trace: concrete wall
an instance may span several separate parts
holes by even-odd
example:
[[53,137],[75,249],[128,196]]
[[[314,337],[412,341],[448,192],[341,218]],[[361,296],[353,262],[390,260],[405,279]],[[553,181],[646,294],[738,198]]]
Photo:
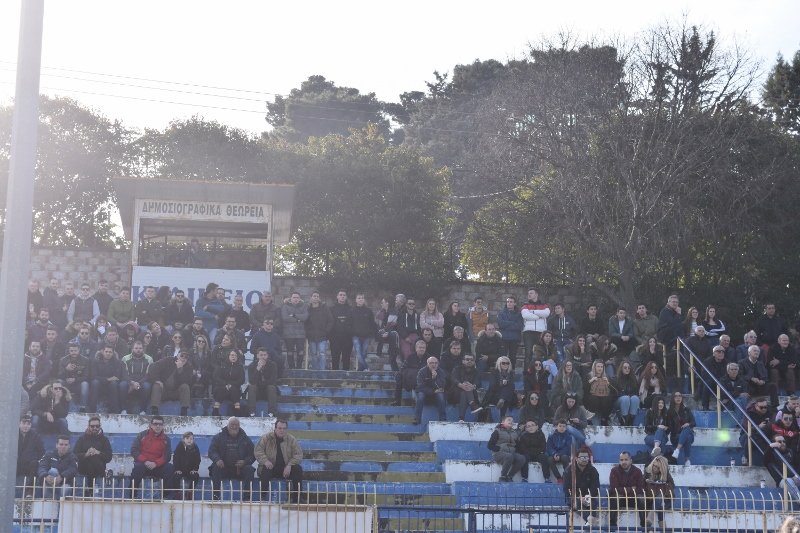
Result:
[[[115,286],[128,285],[130,280],[129,251],[108,249],[73,249],[42,247],[33,247],[31,257],[30,277],[39,281],[42,287],[46,286],[50,278],[56,278],[63,282],[69,280],[79,283],[88,280],[93,286],[100,278],[109,281],[113,290]],[[483,297],[490,310],[496,312],[502,309],[507,295],[512,294],[520,301],[526,298],[527,286],[492,283],[461,282],[447,285],[448,294],[440,302],[440,310],[446,308],[450,301],[460,301],[463,309],[466,302],[472,302],[477,295]],[[569,287],[543,288],[538,289],[543,300],[550,302],[563,302],[574,317],[581,316],[591,292],[581,291]],[[303,277],[275,277],[273,291],[277,296],[288,297],[292,290],[297,290],[306,298],[319,286],[318,279]],[[373,292],[368,295],[369,306],[376,308],[381,297],[389,292]],[[335,294],[323,294],[323,298],[329,302],[335,301]],[[224,284],[222,280],[207,280],[213,281]],[[414,295],[423,299],[426,295]],[[418,309],[422,308],[423,304],[418,304]]]

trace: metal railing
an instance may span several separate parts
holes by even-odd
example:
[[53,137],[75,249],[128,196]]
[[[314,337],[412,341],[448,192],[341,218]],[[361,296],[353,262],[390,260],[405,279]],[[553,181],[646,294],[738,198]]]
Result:
[[[722,427],[722,412],[723,408],[734,421],[739,428],[747,434],[747,450],[748,464],[753,465],[753,445],[764,455],[768,452],[759,443],[769,443],[770,439],[740,405],[730,393],[709,370],[702,361],[686,344],[683,339],[677,338],[676,346],[677,375],[680,380],[680,361],[688,359],[688,364],[690,384],[690,391],[694,396],[695,386],[695,377],[714,394],[715,390],[718,429]],[[783,454],[775,453],[775,456],[782,462],[782,471],[784,495],[784,500],[789,502],[789,484],[787,478],[798,478],[798,473]],[[730,407],[723,402],[723,397],[729,400]],[[760,438],[755,443],[753,437],[754,433]],[[689,354],[684,354],[684,350]]]
[[719,532],[725,531],[772,532],[793,510],[774,489],[754,489],[747,491],[712,489],[698,490],[676,489],[674,493],[638,493],[628,496],[615,494],[605,487],[590,496],[581,494],[569,502],[556,486],[485,483],[474,483],[437,492],[425,489],[422,484],[366,484],[335,482],[318,484],[293,494],[287,492],[283,483],[270,484],[264,493],[256,489],[251,498],[246,498],[239,483],[223,483],[218,500],[214,500],[210,480],[206,479],[165,492],[159,482],[145,483],[138,493],[131,495],[128,479],[99,479],[96,484],[83,482],[77,486],[22,485],[16,489],[15,521],[20,531],[96,532],[137,533],[151,531],[216,531],[228,533],[317,531],[335,533],[406,531],[559,531],[604,531],[615,522],[621,531],[640,531],[640,517],[657,530]]

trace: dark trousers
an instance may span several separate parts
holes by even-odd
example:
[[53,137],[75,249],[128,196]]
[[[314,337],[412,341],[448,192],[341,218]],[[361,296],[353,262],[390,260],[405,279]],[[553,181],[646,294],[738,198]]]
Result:
[[221,481],[224,479],[237,479],[242,481],[242,499],[246,501],[250,501],[252,481],[254,476],[255,470],[251,465],[244,465],[240,467],[226,467],[220,468],[215,464],[210,470],[210,476],[212,480],[212,496],[218,500],[221,487]]
[[302,368],[305,354],[305,338],[285,338],[284,341],[286,348],[287,356],[286,363],[288,368]]
[[526,461],[521,470],[522,477],[528,480],[529,468],[529,462],[534,462],[539,463],[545,480],[550,478],[551,472],[551,465],[550,458],[544,453],[539,453],[526,456]]
[[[283,479],[283,469],[276,467],[269,469],[260,464],[259,469],[259,473],[261,492],[261,498],[263,502],[268,498],[269,492],[269,484],[274,479]],[[292,465],[290,474],[287,480],[291,501],[296,501],[301,490],[303,471],[301,465]]]
[[145,477],[161,479],[163,484],[163,490],[165,491],[171,488],[171,483],[174,476],[174,466],[170,463],[166,463],[149,471],[143,462],[135,462],[131,474],[131,478],[132,488],[138,488],[141,484],[141,480]]
[[613,527],[617,525],[618,517],[618,509],[638,509],[639,520],[641,528],[645,526],[645,504],[644,499],[631,496],[615,496],[612,491],[609,495],[608,501],[609,513],[609,524]]
[[525,368],[529,367],[532,357],[533,351],[533,347],[539,340],[541,333],[533,331],[523,331],[522,334],[523,343],[525,348]]
[[331,365],[332,370],[337,370],[341,368],[343,370],[350,370],[352,352],[353,348],[352,335],[344,336],[338,336],[334,335],[330,337]]

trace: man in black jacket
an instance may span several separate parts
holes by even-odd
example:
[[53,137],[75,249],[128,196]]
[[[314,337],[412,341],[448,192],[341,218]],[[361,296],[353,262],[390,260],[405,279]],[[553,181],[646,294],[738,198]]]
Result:
[[45,453],[39,461],[37,473],[39,477],[39,486],[45,488],[45,497],[51,497],[59,495],[52,492],[54,488],[72,484],[77,473],[77,460],[76,456],[70,449],[70,443],[69,436],[65,435],[59,435],[56,444],[55,449]]
[[88,421],[88,425],[84,434],[80,436],[75,446],[74,451],[78,461],[78,473],[86,477],[86,484],[90,487],[93,485],[96,478],[104,476],[108,464],[112,458],[112,450],[109,440],[103,433],[101,426],[101,419],[97,416],[91,416]]
[[266,399],[268,402],[268,407],[270,416],[278,414],[278,398],[277,380],[279,373],[277,364],[272,360],[266,347],[259,347],[256,352],[256,360],[251,363],[248,367],[248,378],[249,382],[248,391],[248,403],[255,411],[256,401]]
[[254,446],[247,434],[240,427],[240,422],[238,418],[232,417],[228,419],[226,427],[213,437],[208,450],[208,455],[213,464],[209,468],[212,481],[212,497],[215,501],[220,499],[221,480],[226,479],[238,479],[242,481],[242,497],[243,501],[249,501],[251,496],[251,484],[255,471],[252,465],[255,461]]
[[352,350],[353,348],[353,311],[351,306],[347,302],[347,293],[341,288],[337,294],[337,302],[332,306],[331,311],[333,318],[333,327],[330,333],[331,365],[332,370],[338,370],[341,362],[341,370],[350,370]]
[[32,417],[29,415],[24,415],[20,418],[17,460],[16,476],[26,478],[25,485],[33,487],[36,481],[38,467],[38,463],[45,451],[43,442],[41,437],[36,431],[32,429]]
[[[590,462],[590,451],[585,447],[578,450],[575,465],[571,465],[566,468],[563,475],[563,490],[572,510],[578,512],[589,525],[599,525],[599,514],[597,510],[599,505],[599,472]],[[575,494],[572,490],[573,482],[575,487]]]

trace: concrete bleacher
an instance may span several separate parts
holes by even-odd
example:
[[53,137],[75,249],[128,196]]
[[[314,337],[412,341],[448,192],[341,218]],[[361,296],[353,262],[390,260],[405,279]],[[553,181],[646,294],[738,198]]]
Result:
[[[457,422],[455,406],[448,406],[448,422],[437,422],[435,406],[424,407],[422,424],[414,426],[412,397],[405,392],[403,406],[393,406],[394,373],[383,371],[354,372],[290,370],[280,386],[280,405],[276,408],[259,401],[254,410],[255,416],[242,419],[242,428],[254,442],[273,427],[275,417],[259,416],[276,411],[289,420],[289,432],[299,438],[304,451],[305,487],[313,492],[333,493],[342,498],[357,498],[354,494],[369,494],[379,508],[380,530],[463,530],[465,515],[454,508],[484,509],[488,507],[529,509],[530,513],[501,518],[488,511],[480,513],[477,530],[494,530],[505,527],[522,532],[530,523],[561,527],[566,523],[566,509],[561,485],[543,483],[538,464],[531,464],[529,483],[498,483],[500,466],[493,463],[486,444],[496,424],[471,422]],[[697,412],[698,425],[691,465],[670,467],[679,489],[680,507],[668,513],[667,521],[687,518],[700,530],[704,513],[697,509],[715,508],[721,524],[740,525],[743,519],[724,514],[758,500],[769,503],[769,509],[778,513],[781,494],[763,467],[730,467],[730,458],[739,458],[738,429],[716,429],[716,412]],[[588,427],[587,434],[603,484],[620,450],[645,451],[643,427]],[[147,427],[149,416],[103,414],[102,424],[115,452],[112,468],[120,487],[133,465],[128,453],[135,434]],[[225,417],[195,416],[180,417],[176,402],[166,402],[161,410],[174,446],[184,431],[191,430],[204,457],[200,475],[207,481],[209,460],[205,457],[211,438],[225,425]],[[89,414],[70,413],[68,421],[74,440],[85,429]],[[233,483],[223,500],[239,499],[238,484]],[[209,411],[200,400],[195,405],[201,416]],[[201,492],[202,498],[210,498],[210,488]],[[766,480],[767,488],[758,488],[761,480]],[[413,512],[420,522],[410,523]],[[548,424],[543,429],[547,435],[551,429]]]

